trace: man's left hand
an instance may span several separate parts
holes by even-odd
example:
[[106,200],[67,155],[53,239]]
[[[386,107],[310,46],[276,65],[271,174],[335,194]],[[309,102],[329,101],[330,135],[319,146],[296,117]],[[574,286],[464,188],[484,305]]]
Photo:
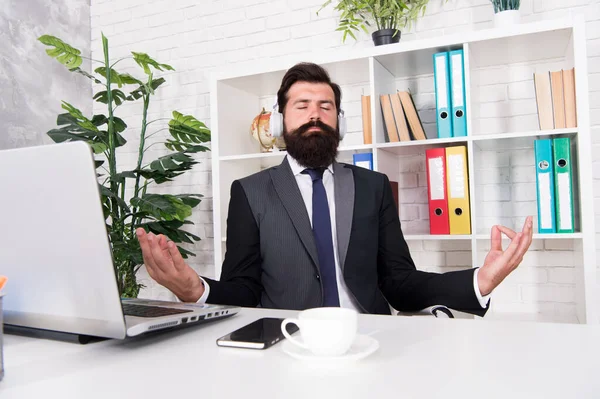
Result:
[[[491,232],[491,248],[485,259],[484,264],[479,270],[477,278],[480,292],[484,296],[492,292],[522,261],[524,255],[531,244],[533,232],[532,217],[528,216],[525,221],[524,226],[522,231],[518,233],[504,226],[493,226]],[[505,234],[511,241],[506,250],[502,250],[502,234]]]

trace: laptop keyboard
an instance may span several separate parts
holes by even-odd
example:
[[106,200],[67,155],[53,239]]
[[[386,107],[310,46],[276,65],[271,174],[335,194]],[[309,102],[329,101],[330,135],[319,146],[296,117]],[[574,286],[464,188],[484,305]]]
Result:
[[123,308],[124,314],[129,316],[146,317],[157,317],[170,315],[183,313],[192,312],[192,310],[167,308],[155,306],[139,305],[133,304],[123,303]]

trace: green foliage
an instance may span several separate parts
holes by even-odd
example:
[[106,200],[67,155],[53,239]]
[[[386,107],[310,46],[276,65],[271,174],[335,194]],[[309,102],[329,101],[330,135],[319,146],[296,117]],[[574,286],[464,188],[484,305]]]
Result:
[[77,69],[82,64],[83,60],[81,56],[81,51],[72,47],[56,37],[47,35],[43,35],[37,39],[44,44],[55,48],[52,49],[45,49],[48,55],[56,59],[70,70]]
[[[91,61],[100,64],[91,74],[79,68],[83,61],[81,51],[53,36],[43,35],[37,39],[51,48],[46,50],[47,54],[66,66],[70,71],[84,76],[101,87],[93,96],[93,100],[106,106],[106,114],[97,114],[89,118],[73,105],[63,101],[62,108],[67,112],[57,115],[57,127],[46,133],[54,142],[81,141],[88,143],[96,155],[96,167],[98,171],[101,199],[109,238],[111,243],[120,293],[124,297],[136,297],[143,286],[136,281],[136,273],[143,262],[140,246],[135,234],[135,229],[141,227],[149,232],[166,235],[172,242],[192,244],[201,238],[183,229],[187,225],[194,224],[188,219],[201,201],[202,194],[186,194],[174,195],[149,193],[147,189],[172,180],[191,169],[196,163],[193,154],[210,150],[204,144],[211,141],[211,131],[193,116],[174,111],[166,127],[156,131],[168,130],[170,138],[148,144],[149,138],[154,135],[147,132],[149,125],[155,121],[148,121],[147,117],[150,101],[155,92],[165,81],[163,77],[153,78],[156,71],[174,71],[173,67],[158,62],[145,53],[131,52],[132,56],[110,63],[108,41],[102,34],[104,61]],[[116,150],[128,143],[126,137],[139,136],[139,146],[137,150],[137,166],[132,170],[118,171]],[[141,102],[142,119],[140,130],[129,130],[125,121],[114,114],[115,110],[125,102]],[[146,77],[140,80],[128,73],[121,73],[115,69],[116,64],[127,59],[132,59],[142,70]],[[162,143],[171,153],[150,161],[143,162],[148,147]],[[178,249],[184,258],[195,255],[178,245]],[[132,195],[127,195],[126,187],[133,187]]]
[[520,7],[520,0],[490,0],[494,7],[494,12],[497,13],[502,11],[511,10],[518,10]]
[[[355,33],[362,29],[365,33],[369,33],[367,27],[371,27],[374,22],[378,30],[383,29],[395,29],[397,35],[400,28],[405,28],[410,29],[412,25],[420,16],[424,15],[429,0],[339,0],[333,9],[340,13],[337,31],[343,32],[343,37],[342,41],[345,42],[348,35],[356,40]],[[317,13],[334,2],[334,0],[327,0],[321,7]]]

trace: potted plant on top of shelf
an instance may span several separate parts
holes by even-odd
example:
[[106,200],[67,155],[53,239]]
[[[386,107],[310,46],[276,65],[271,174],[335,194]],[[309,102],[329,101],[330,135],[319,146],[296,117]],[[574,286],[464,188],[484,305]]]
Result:
[[520,14],[519,10],[520,6],[520,0],[490,0],[493,5],[495,14],[494,19],[494,25],[497,27],[503,27],[512,25],[516,24],[520,22]]
[[[355,33],[361,29],[368,34],[367,26],[371,26],[373,21],[377,28],[371,35],[375,46],[399,42],[401,33],[400,28],[410,29],[413,22],[424,14],[429,0],[339,0],[334,9],[340,12],[339,26],[336,30],[344,32],[342,42],[346,42],[348,34],[356,40]],[[333,0],[327,0],[321,7],[317,13],[333,2]]]

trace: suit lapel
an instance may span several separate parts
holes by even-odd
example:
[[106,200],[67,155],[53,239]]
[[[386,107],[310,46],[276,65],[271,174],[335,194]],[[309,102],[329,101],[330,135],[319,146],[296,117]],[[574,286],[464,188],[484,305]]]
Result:
[[338,251],[341,268],[344,268],[345,261],[349,243],[353,216],[355,191],[354,178],[351,169],[347,168],[342,164],[334,163],[334,187],[336,223]]
[[271,177],[276,191],[286,210],[297,232],[299,237],[317,268],[318,268],[318,255],[310,222],[304,202],[292,171],[286,157],[284,161],[277,167],[270,170]]

